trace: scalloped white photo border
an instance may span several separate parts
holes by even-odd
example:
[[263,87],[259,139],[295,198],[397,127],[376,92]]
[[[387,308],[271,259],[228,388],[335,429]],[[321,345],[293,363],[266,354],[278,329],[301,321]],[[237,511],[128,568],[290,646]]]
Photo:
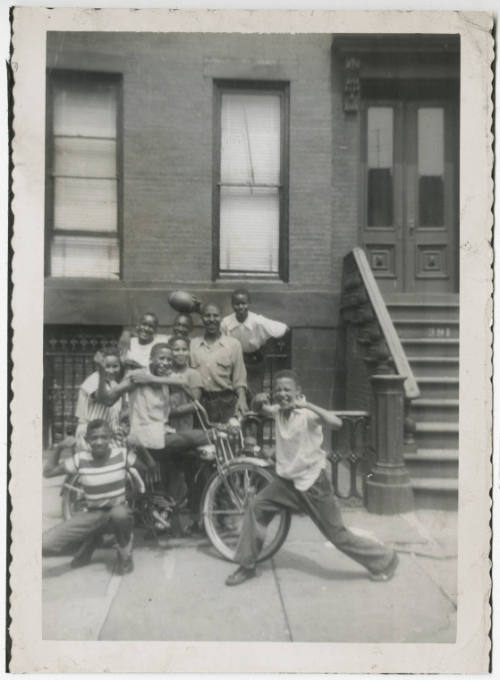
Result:
[[[12,647],[11,672],[225,672],[356,673],[397,672],[484,673],[488,668],[490,644],[490,509],[492,429],[491,359],[492,279],[492,205],[493,201],[492,102],[493,21],[486,12],[359,11],[202,10],[48,9],[23,7],[14,9],[12,66],[14,70],[13,210],[14,214],[13,256],[13,383],[11,461],[12,535],[10,576],[13,593],[10,603]],[[42,384],[45,108],[45,47],[47,30],[109,31],[291,33],[460,33],[461,39],[460,255],[460,423],[458,608],[456,644],[423,644],[152,642],[79,642],[41,640],[41,512]]]

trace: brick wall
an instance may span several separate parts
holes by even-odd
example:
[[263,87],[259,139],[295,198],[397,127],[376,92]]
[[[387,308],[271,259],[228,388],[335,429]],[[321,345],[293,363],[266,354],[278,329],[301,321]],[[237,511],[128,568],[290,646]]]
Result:
[[288,322],[293,327],[293,357],[299,371],[307,374],[308,390],[322,404],[328,404],[332,390],[342,257],[357,241],[358,117],[346,117],[342,108],[342,74],[332,51],[332,35],[131,34],[74,32],[70,35],[48,33],[47,67],[119,72],[123,74],[123,278],[118,282],[47,280],[45,310],[47,323],[128,324],[146,307],[158,312],[162,323],[169,324],[172,317],[164,292],[177,287],[188,287],[204,298],[214,298],[228,310],[228,293],[237,283],[212,281],[212,192],[213,78],[272,79],[290,82],[289,282],[248,282],[260,312]]

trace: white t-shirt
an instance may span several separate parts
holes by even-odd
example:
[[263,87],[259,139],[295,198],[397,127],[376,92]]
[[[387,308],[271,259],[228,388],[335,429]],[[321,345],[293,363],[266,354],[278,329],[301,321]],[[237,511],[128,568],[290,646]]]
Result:
[[156,334],[152,342],[147,344],[141,344],[137,337],[132,337],[130,341],[130,347],[126,354],[125,359],[136,361],[141,366],[145,368],[149,367],[151,349],[155,344],[162,343],[167,343],[171,336],[163,334]]
[[277,411],[275,415],[276,445],[276,471],[279,476],[292,480],[297,490],[304,491],[310,488],[326,465],[326,452],[322,449],[323,439],[323,431],[318,416],[308,409],[303,408],[292,411],[288,419],[285,419],[281,411]]
[[268,339],[282,337],[286,332],[288,328],[286,324],[281,322],[272,320],[262,315],[251,312],[248,312],[247,318],[242,322],[238,321],[235,313],[229,315],[224,318],[221,323],[221,331],[225,334],[237,339],[240,343],[244,353],[251,353],[256,351],[262,347]]

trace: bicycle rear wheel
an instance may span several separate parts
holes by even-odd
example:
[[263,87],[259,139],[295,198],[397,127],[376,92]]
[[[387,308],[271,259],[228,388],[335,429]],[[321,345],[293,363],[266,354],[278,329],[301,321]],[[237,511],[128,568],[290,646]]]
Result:
[[[209,481],[205,490],[202,501],[202,516],[206,532],[215,549],[226,559],[233,561],[243,521],[245,505],[249,494],[256,494],[266,486],[274,479],[272,473],[267,469],[248,462],[238,462],[231,465],[223,476],[215,473]],[[289,531],[291,518],[288,510],[284,509],[277,513],[267,528],[265,543],[257,561],[262,561],[269,558],[277,552],[285,540]]]
[[[81,482],[79,473],[65,478],[62,489],[61,509],[63,518],[68,521],[75,513],[87,510],[87,502]],[[126,497],[129,508],[134,511],[136,506],[138,495],[137,483],[128,471],[126,481]]]
[[87,508],[87,504],[84,492],[81,483],[79,475],[77,474],[66,478],[63,484],[61,505],[62,515],[65,520],[69,520],[73,515],[86,509]]

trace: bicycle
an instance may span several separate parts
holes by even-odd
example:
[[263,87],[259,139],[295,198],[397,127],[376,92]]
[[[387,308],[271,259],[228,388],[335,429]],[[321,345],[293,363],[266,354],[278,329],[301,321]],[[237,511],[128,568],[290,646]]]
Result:
[[[256,494],[274,479],[272,461],[262,455],[262,447],[255,447],[251,450],[245,449],[241,422],[234,417],[227,425],[211,423],[205,410],[198,402],[194,402],[197,416],[209,442],[214,445],[213,458],[209,462],[213,467],[213,472],[207,480],[201,496],[200,517],[207,535],[214,548],[225,559],[233,561],[246,506]],[[127,498],[138,523],[153,532],[170,527],[170,518],[176,505],[151,484],[149,479],[144,480],[133,467],[127,474]],[[273,556],[285,541],[290,528],[291,516],[289,510],[283,509],[277,513],[267,528],[266,539],[258,559],[262,561]],[[67,518],[76,511],[86,508],[83,494],[76,475],[64,481],[62,493],[63,516]],[[246,420],[257,420],[256,414],[250,414]]]

